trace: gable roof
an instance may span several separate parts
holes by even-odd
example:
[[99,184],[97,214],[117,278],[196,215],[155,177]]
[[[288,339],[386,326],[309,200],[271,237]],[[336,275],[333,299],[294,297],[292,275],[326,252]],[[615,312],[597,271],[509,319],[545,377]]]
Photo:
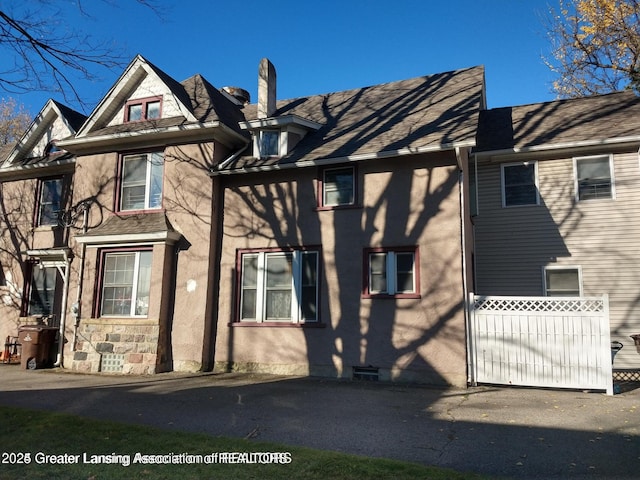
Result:
[[48,153],[44,151],[38,151],[40,145],[74,135],[86,119],[84,115],[60,103],[50,99],[39,112],[18,142],[2,151],[3,155],[0,159],[1,165],[0,172],[10,169],[14,170],[28,166],[37,167],[56,163],[64,159],[68,159],[72,156],[65,152]]
[[514,153],[520,151],[527,151],[594,145],[605,143],[616,143],[633,140],[640,141],[640,98],[630,91],[626,91],[603,95],[487,110],[481,112],[476,147],[474,151],[478,153]]
[[[287,155],[281,158],[259,159],[247,155],[224,167],[230,172],[235,170],[275,168],[293,164],[304,165],[310,163],[341,160],[346,161],[448,149],[458,146],[472,146],[475,142],[478,112],[484,107],[484,67],[473,67],[465,69],[356,89],[277,102],[277,109],[273,117],[292,115],[322,125],[319,129],[308,133]],[[245,117],[249,121],[257,119],[257,103],[244,108]]]
[[[64,146],[74,151],[85,149],[89,146],[99,147],[118,141],[132,142],[144,134],[154,133],[158,139],[183,137],[196,130],[206,128],[218,128],[222,140],[237,144],[245,144],[248,140],[248,135],[239,128],[238,122],[242,120],[242,114],[236,105],[221,93],[200,75],[195,75],[182,82],[178,82],[140,55],[137,55],[94,110],[75,137],[64,142]],[[120,111],[141,82],[148,76],[152,77],[158,85],[163,85],[178,109],[177,113],[169,117],[145,121],[116,124],[110,124],[115,115]]]

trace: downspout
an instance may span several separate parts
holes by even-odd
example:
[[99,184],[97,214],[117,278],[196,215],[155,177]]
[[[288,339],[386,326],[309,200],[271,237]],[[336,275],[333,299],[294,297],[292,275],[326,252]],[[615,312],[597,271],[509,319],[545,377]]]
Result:
[[461,233],[462,269],[462,279],[464,302],[463,302],[465,325],[467,368],[467,382],[470,383],[473,379],[471,374],[472,366],[470,335],[469,300],[468,283],[467,279],[468,269],[467,261],[466,222],[467,211],[466,206],[464,167],[464,160],[462,157],[460,148],[456,146],[455,150],[456,158],[459,170],[459,178],[458,182],[459,188],[460,215]]
[[68,286],[70,270],[70,259],[66,250],[64,252],[65,269],[63,273],[64,281],[61,310],[61,315],[59,329],[58,351],[54,367],[59,367],[62,365],[64,345],[64,336],[66,321],[66,314],[68,291]]
[[251,143],[252,142],[249,142],[246,144],[241,148],[226,159],[217,165],[211,170],[213,171],[219,171],[223,169],[237,159],[241,154],[245,152]]
[[[84,269],[86,252],[86,245],[83,241],[81,244],[81,251],[80,264],[78,276],[78,284],[76,301],[72,307],[72,312],[75,318],[74,325],[72,345],[72,351],[75,352],[77,344],[77,335],[80,319],[80,305],[83,286]],[[84,201],[82,204],[83,214],[82,235],[87,234],[88,216],[89,205]]]

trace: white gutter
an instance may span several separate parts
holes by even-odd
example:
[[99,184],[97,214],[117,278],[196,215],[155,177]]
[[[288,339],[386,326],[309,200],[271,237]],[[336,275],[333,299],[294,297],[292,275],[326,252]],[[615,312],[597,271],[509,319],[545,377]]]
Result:
[[275,171],[318,166],[322,166],[369,160],[391,158],[401,156],[413,155],[451,150],[458,148],[470,148],[475,146],[475,140],[472,141],[412,148],[412,147],[397,150],[351,155],[347,156],[304,161],[270,165],[246,167],[240,169],[221,171],[223,170],[216,170],[210,173],[211,176]]
[[36,169],[40,169],[51,168],[69,165],[72,165],[76,162],[75,157],[64,160],[59,160],[46,162],[42,162],[24,165],[20,165],[5,167],[0,167],[0,178],[6,174],[28,172]]
[[621,137],[597,140],[588,140],[573,142],[569,142],[550,144],[536,145],[528,147],[516,147],[509,149],[503,149],[487,151],[478,151],[472,153],[478,157],[497,156],[515,154],[543,152],[554,150],[563,149],[582,148],[613,145],[629,143],[640,143],[640,136],[630,136],[628,137]]
[[109,244],[126,245],[133,245],[143,243],[161,243],[172,244],[178,241],[182,236],[179,232],[161,231],[163,232],[132,234],[119,234],[76,236],[75,239],[76,243],[85,244],[88,246]]
[[[182,135],[186,132],[196,132],[215,128],[222,130],[226,134],[246,142],[247,138],[243,136],[220,121],[203,123],[192,123],[167,127],[158,127],[135,131],[130,131],[92,136],[75,137],[57,142],[59,147],[74,153],[80,149],[80,151],[87,150],[94,146],[99,146],[125,140],[135,140],[141,137],[152,134],[154,135],[154,141],[168,137],[177,137]],[[206,135],[205,131],[201,135]]]

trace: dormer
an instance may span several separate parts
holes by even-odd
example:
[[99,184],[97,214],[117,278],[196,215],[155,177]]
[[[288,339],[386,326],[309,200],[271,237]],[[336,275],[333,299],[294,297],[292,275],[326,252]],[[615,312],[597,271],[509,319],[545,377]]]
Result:
[[253,145],[253,156],[256,158],[271,158],[275,157],[280,158],[286,156],[305,135],[310,131],[318,130],[322,125],[316,122],[310,121],[295,115],[286,115],[284,116],[253,120],[240,123],[241,128],[250,131],[252,135]]
[[73,136],[87,117],[53,100],[49,100],[11,151],[6,159],[3,159],[2,168],[6,168],[28,164],[42,164],[51,162],[67,153],[57,145],[58,141]]
[[253,148],[253,156],[258,159],[275,158],[281,158],[287,155],[308,132],[320,129],[322,125],[295,115],[276,116],[276,71],[272,63],[264,57],[260,62],[258,80],[257,120],[240,122],[240,126],[243,130],[247,130],[252,134]]
[[180,83],[138,54],[95,109],[74,138],[60,142],[59,146],[79,155],[126,149],[153,148],[175,143],[188,143],[217,141],[232,149],[245,144],[248,136],[238,128],[238,121],[243,118],[240,107],[197,74]]

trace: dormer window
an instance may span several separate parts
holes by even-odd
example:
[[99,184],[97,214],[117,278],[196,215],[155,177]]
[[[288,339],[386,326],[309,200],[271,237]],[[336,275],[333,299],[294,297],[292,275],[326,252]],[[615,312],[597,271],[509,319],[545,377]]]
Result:
[[266,130],[258,132],[259,139],[258,140],[258,144],[259,154],[260,158],[273,157],[279,156],[280,150],[279,146],[280,138],[280,132],[273,130]]
[[151,97],[153,98],[131,100],[125,104],[125,122],[132,122],[157,119],[161,118],[161,105],[162,101],[161,97]]
[[323,126],[319,123],[304,119],[295,115],[285,115],[285,116],[270,118],[263,118],[240,123],[240,128],[251,131],[253,138],[253,154],[255,158],[283,157],[289,154],[299,141],[303,139],[308,132],[316,131]]

